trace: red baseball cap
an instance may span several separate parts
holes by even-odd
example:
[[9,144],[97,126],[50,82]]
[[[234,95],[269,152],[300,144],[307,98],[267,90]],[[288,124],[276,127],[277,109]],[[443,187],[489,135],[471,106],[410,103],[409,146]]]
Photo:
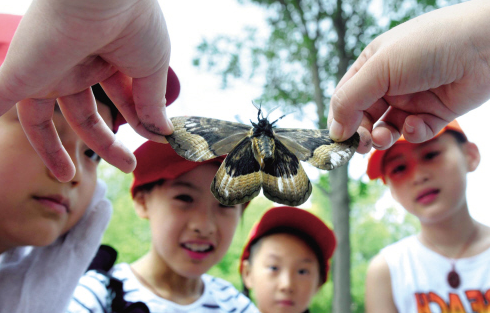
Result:
[[170,144],[164,144],[151,141],[147,141],[134,151],[137,162],[137,166],[133,172],[134,178],[131,187],[131,193],[134,198],[136,188],[143,185],[163,179],[168,180],[172,180],[184,174],[201,165],[209,163],[217,163],[221,164],[226,156],[222,156],[202,162],[195,162],[187,160],[176,153],[173,149]]
[[325,265],[325,276],[321,278],[326,282],[328,277],[329,262],[334,252],[336,245],[336,238],[334,232],[319,218],[306,210],[294,207],[284,206],[280,207],[275,207],[267,210],[261,218],[259,222],[254,225],[252,229],[240,259],[239,271],[242,273],[243,265],[243,261],[249,259],[251,246],[270,231],[277,228],[285,227],[294,229],[312,238],[316,243],[320,249]]
[[[0,14],[0,66],[4,61],[10,44],[16,30],[23,16],[7,14]],[[107,105],[111,108],[111,112],[118,112],[115,114],[114,121],[113,132],[116,133],[120,125],[127,123],[124,117],[119,112],[113,103],[105,93],[99,84],[97,84],[92,86],[92,90],[96,99]],[[167,100],[166,104],[167,106],[174,102],[180,93],[180,83],[177,76],[171,67],[169,67],[167,79],[166,100]]]
[[[384,150],[374,150],[371,154],[368,161],[367,169],[367,173],[368,177],[372,180],[379,178],[383,179],[384,183],[383,166],[383,160],[387,150],[388,152],[391,148]],[[455,131],[461,133],[466,139],[466,136],[459,124],[456,120],[453,120],[440,131],[434,138],[438,137],[443,133],[449,130]],[[409,143],[402,135],[394,144],[392,147],[398,144],[403,143]]]

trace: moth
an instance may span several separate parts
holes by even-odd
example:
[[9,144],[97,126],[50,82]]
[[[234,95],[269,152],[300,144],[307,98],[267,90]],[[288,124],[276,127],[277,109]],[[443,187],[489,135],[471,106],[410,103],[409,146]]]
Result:
[[357,133],[344,142],[335,142],[329,136],[329,131],[324,129],[292,129],[276,128],[275,124],[280,118],[271,123],[258,107],[257,123],[251,122],[252,126],[210,118],[192,116],[171,118],[174,128],[174,133],[165,137],[176,153],[190,161],[201,162],[227,154],[215,176],[211,185],[211,191],[218,201],[225,205],[233,205],[248,202],[258,195],[261,189],[266,197],[274,202],[290,206],[299,206],[308,199],[312,191],[312,184],[299,161],[305,161],[320,169],[332,170],[347,163],[353,155],[359,144],[359,137]]

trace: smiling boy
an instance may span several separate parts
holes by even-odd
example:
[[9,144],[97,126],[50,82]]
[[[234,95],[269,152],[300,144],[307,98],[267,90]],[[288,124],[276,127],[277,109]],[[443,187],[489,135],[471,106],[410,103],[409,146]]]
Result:
[[[93,312],[120,311],[140,302],[144,303],[149,312],[242,312],[247,313],[258,312],[252,302],[229,283],[221,279],[205,274],[209,269],[223,258],[230,245],[243,210],[243,205],[224,206],[211,194],[210,185],[224,157],[220,157],[204,162],[191,162],[179,156],[169,145],[147,141],[134,152],[138,162],[135,172],[131,192],[137,214],[142,218],[149,220],[151,232],[151,244],[150,251],[132,264],[118,264],[110,271],[109,276],[95,271],[90,271],[81,279],[69,308],[69,312]],[[122,285],[124,301],[118,298],[112,285],[117,285],[117,281]]]

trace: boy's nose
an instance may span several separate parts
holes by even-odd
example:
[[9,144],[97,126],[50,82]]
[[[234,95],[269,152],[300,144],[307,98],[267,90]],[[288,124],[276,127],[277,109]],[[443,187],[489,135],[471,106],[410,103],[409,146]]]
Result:
[[288,294],[292,294],[294,290],[293,281],[293,274],[288,271],[283,271],[280,276],[279,287],[280,291],[285,293]]
[[429,173],[427,169],[422,166],[415,165],[413,168],[413,181],[415,185],[423,184],[424,183],[429,180]]
[[192,218],[190,228],[195,232],[202,236],[209,236],[213,234],[216,230],[216,223],[214,214],[210,208],[204,207],[200,207],[195,213]]

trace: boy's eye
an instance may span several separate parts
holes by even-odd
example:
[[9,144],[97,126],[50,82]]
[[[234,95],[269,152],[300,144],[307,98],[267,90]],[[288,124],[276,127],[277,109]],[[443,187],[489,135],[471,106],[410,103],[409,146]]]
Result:
[[391,170],[391,174],[395,174],[403,172],[406,168],[406,166],[404,165],[399,165],[395,167]]
[[220,203],[220,205],[219,203],[220,208],[230,209],[234,209],[238,207],[239,206],[234,205],[230,206],[224,205]]
[[307,275],[311,272],[307,269],[301,269],[297,272],[301,275]]
[[95,162],[100,162],[101,158],[101,157],[92,150],[91,149],[87,149],[84,153],[89,159]]
[[269,267],[268,265],[268,269],[272,271],[277,271],[278,269],[278,267],[274,265],[270,265]]
[[193,202],[193,198],[191,196],[184,194],[180,195],[179,195],[174,198],[176,199],[187,203],[191,203]]
[[424,159],[429,160],[433,159],[440,154],[440,151],[432,151],[424,155]]

